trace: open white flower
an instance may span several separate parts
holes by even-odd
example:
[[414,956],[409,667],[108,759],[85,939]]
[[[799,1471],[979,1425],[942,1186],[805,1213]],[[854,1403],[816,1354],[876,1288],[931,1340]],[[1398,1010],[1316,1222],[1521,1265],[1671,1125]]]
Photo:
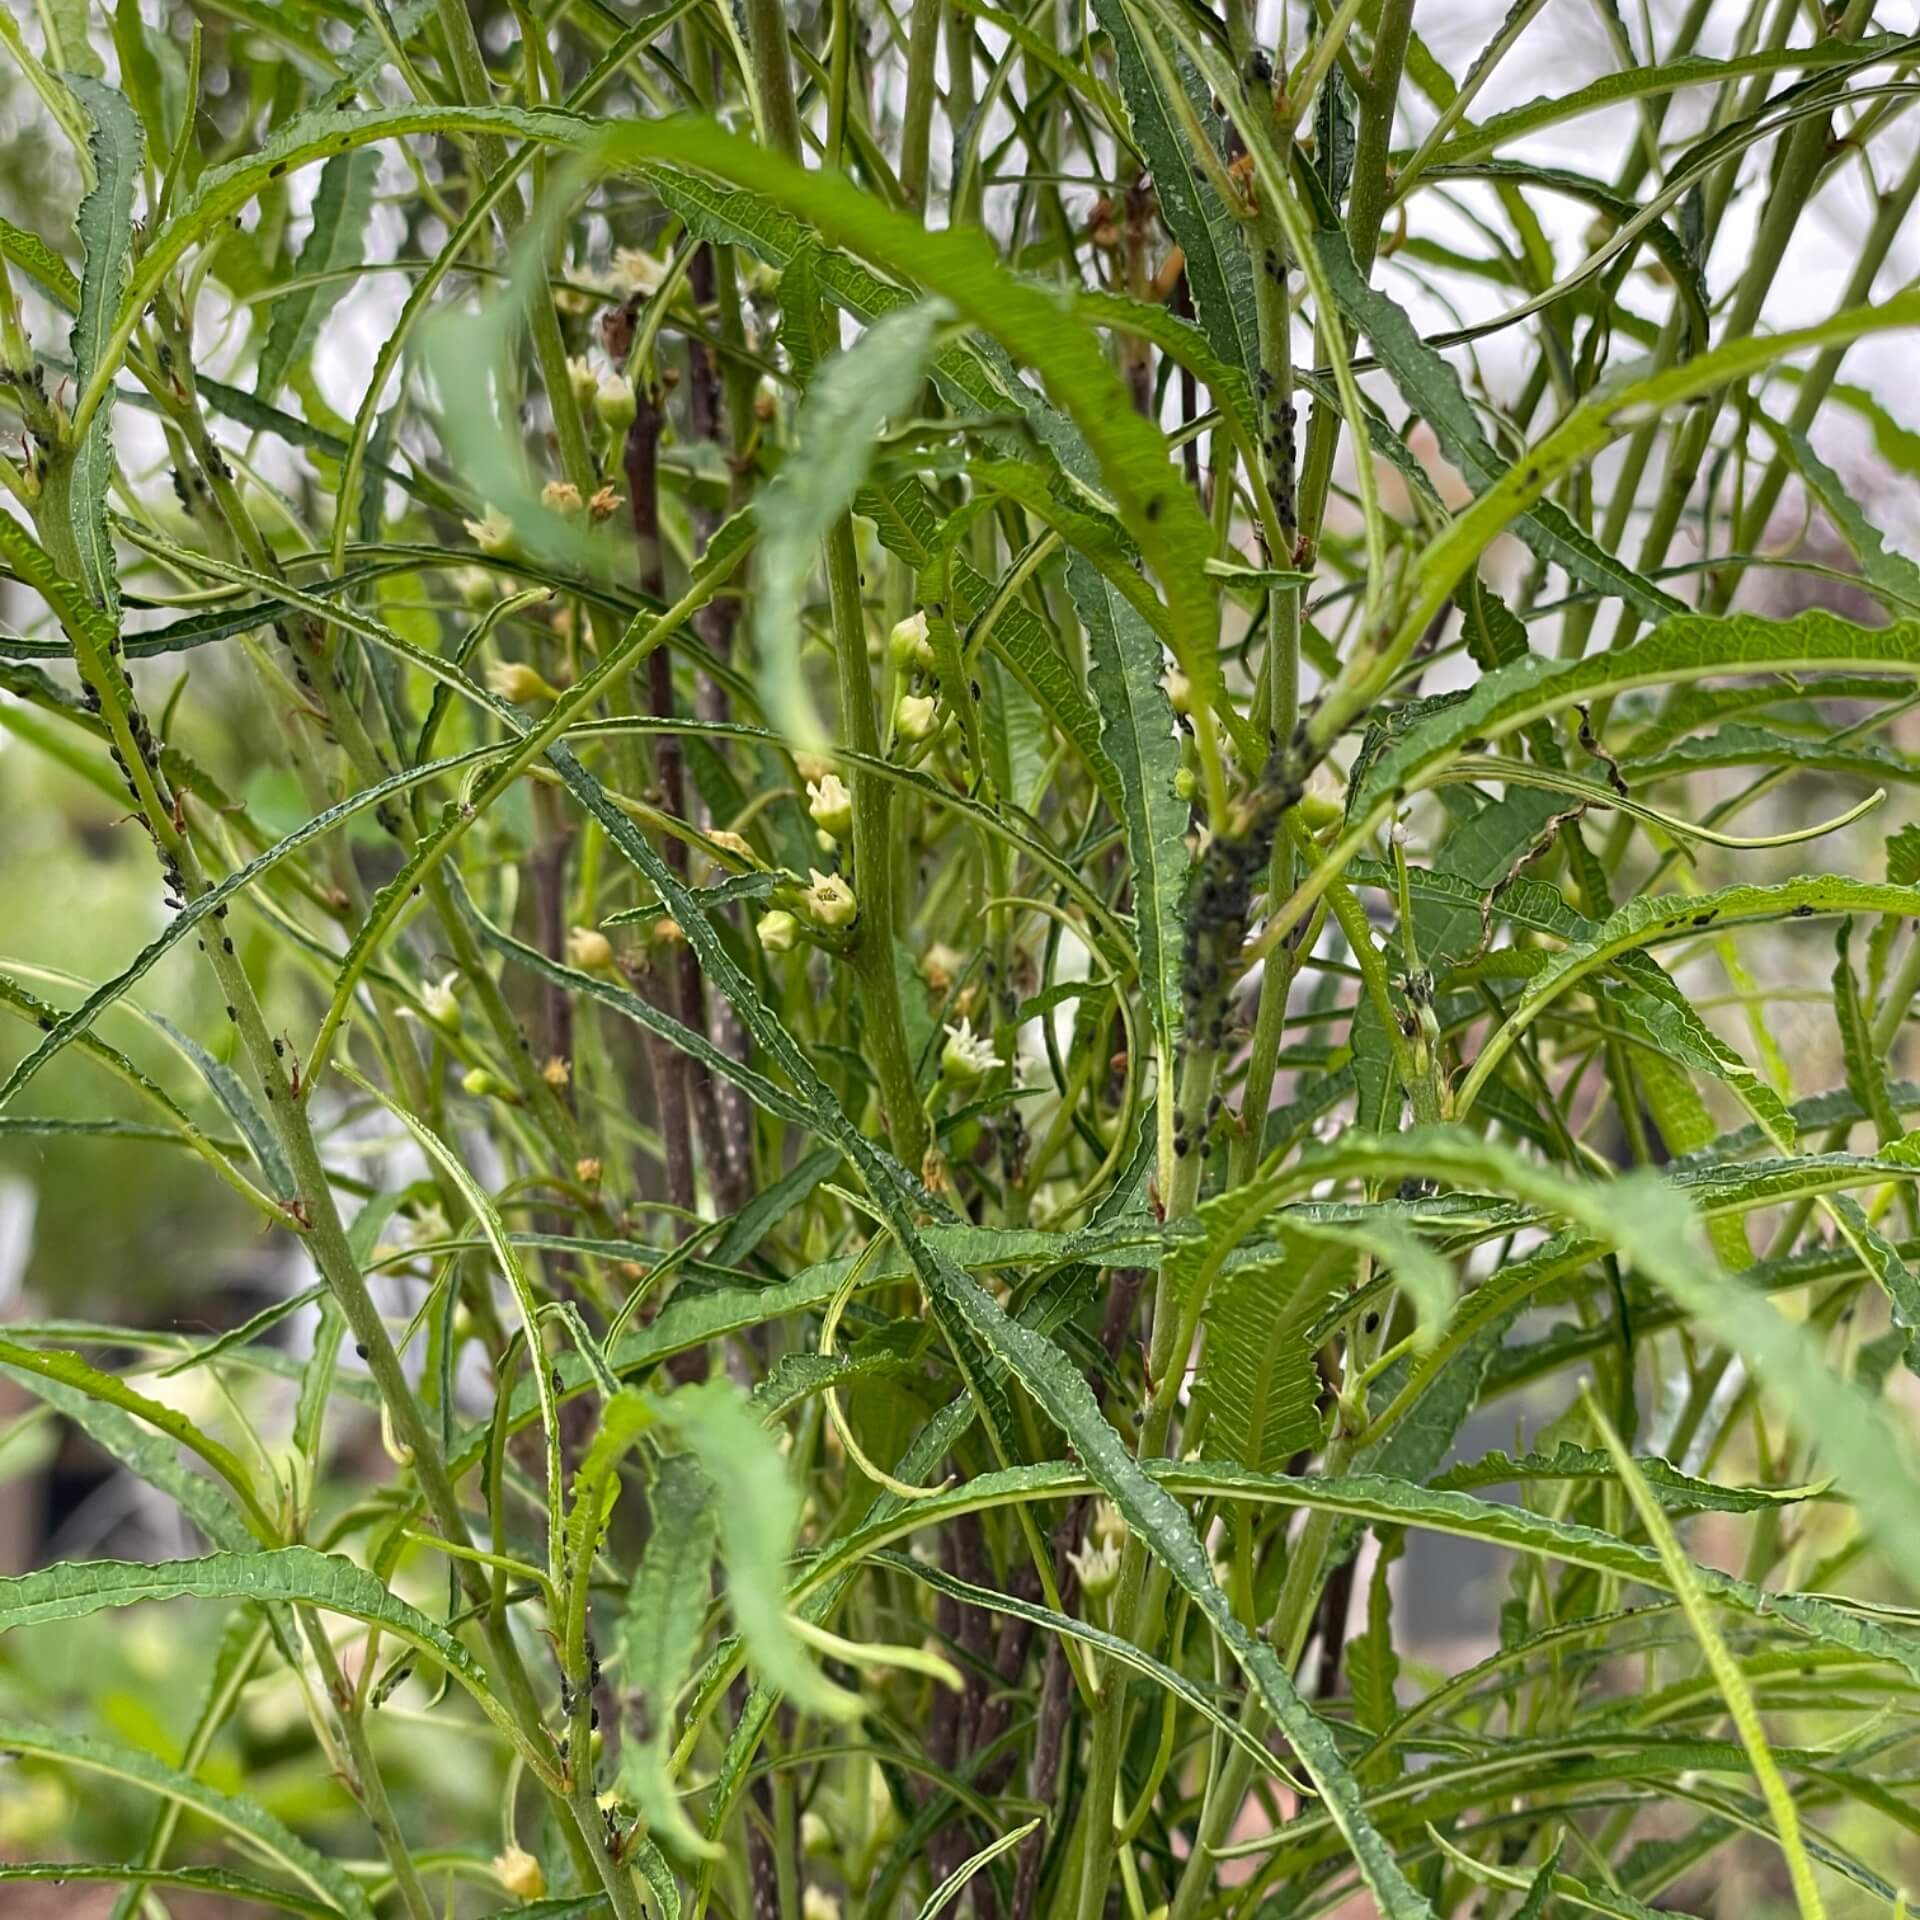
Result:
[[504,555],[511,550],[514,540],[514,530],[512,521],[497,507],[490,504],[485,507],[481,520],[464,520],[463,525],[468,535],[483,552],[496,557]]
[[1080,1551],[1068,1551],[1068,1560],[1085,1595],[1096,1598],[1110,1591],[1117,1583],[1120,1571],[1121,1554],[1117,1545],[1088,1540]]
[[964,1017],[957,1023],[947,1024],[944,1029],[947,1039],[940,1058],[943,1076],[957,1085],[975,1082],[1001,1064],[989,1038],[973,1033],[970,1018]]
[[667,268],[664,262],[642,249],[622,247],[614,251],[609,279],[614,289],[627,295],[637,294],[647,297],[658,291],[666,276]]
[[434,1026],[448,1035],[458,1033],[463,1016],[455,993],[461,976],[456,970],[447,972],[436,982],[431,983],[424,988],[421,997],[423,1015]]

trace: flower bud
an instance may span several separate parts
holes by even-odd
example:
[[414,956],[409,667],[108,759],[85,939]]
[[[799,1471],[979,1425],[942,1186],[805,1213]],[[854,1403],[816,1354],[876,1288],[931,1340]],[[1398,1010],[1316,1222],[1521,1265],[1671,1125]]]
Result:
[[838,1898],[823,1888],[810,1884],[804,1890],[800,1920],[841,1920],[841,1904]]
[[824,1817],[810,1809],[801,1814],[800,1830],[801,1847],[804,1858],[817,1858],[829,1856],[836,1850],[832,1831]]
[[751,844],[744,835],[730,829],[711,829],[706,836],[715,847],[735,855],[751,864],[757,864],[757,857]]
[[1302,821],[1313,832],[1317,833],[1341,820],[1345,812],[1344,796],[1336,785],[1317,774],[1309,783],[1299,802]]
[[835,771],[834,762],[828,757],[803,750],[793,753],[794,765],[802,780],[810,784],[822,780]]
[[925,670],[933,668],[934,657],[929,638],[929,623],[925,611],[918,611],[895,624],[891,631],[888,644],[890,656],[895,666],[903,670],[916,669]]
[[633,383],[622,375],[614,374],[601,378],[595,397],[595,407],[599,418],[611,431],[622,432],[633,422],[637,413],[637,400]]
[[543,1897],[546,1889],[544,1874],[538,1859],[517,1845],[512,1845],[494,1859],[492,1865],[495,1876],[505,1891],[524,1901],[534,1901]]
[[825,874],[813,868],[805,900],[809,915],[820,926],[832,930],[850,926],[857,916],[858,906],[854,892],[840,874]]
[[583,357],[569,357],[566,363],[569,383],[576,404],[585,407],[593,402],[597,390],[598,378],[587,360]]
[[851,795],[838,775],[830,772],[808,786],[809,814],[817,827],[836,841],[845,841],[852,833],[853,812]]
[[563,1056],[556,1054],[549,1057],[541,1069],[542,1078],[546,1084],[557,1092],[565,1088],[571,1081],[571,1071],[569,1063]]
[[519,1105],[519,1094],[485,1067],[477,1066],[463,1074],[461,1085],[468,1095],[477,1099],[493,1098],[509,1105]]
[[896,706],[895,717],[896,729],[900,736],[909,741],[920,742],[930,739],[937,729],[937,703],[933,696],[902,695]]
[[792,950],[798,937],[799,923],[792,913],[777,908],[762,915],[756,923],[756,933],[763,949],[770,954],[783,954]]
[[919,963],[919,970],[924,981],[934,993],[945,994],[965,967],[965,956],[947,943],[935,942],[927,948]]
[[1190,800],[1196,791],[1197,783],[1196,774],[1192,768],[1183,766],[1176,771],[1173,784],[1175,795],[1182,800]]
[[590,1187],[598,1184],[603,1175],[603,1163],[599,1158],[589,1156],[576,1159],[574,1170],[575,1178],[580,1184]]
[[584,972],[602,972],[612,970],[615,958],[612,943],[603,932],[593,928],[574,927],[569,934],[565,945],[569,964]]
[[550,701],[558,697],[558,693],[530,663],[516,662],[495,662],[489,667],[486,678],[487,688],[497,696],[514,704],[530,703],[537,700]]

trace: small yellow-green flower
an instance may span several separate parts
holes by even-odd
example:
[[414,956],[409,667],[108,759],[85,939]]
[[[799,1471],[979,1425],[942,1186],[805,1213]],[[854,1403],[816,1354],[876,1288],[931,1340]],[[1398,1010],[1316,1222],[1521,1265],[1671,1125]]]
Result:
[[493,1872],[504,1890],[524,1901],[538,1900],[544,1896],[546,1884],[539,1860],[517,1845],[512,1845],[492,1861]]
[[844,841],[851,835],[853,820],[852,798],[849,791],[837,774],[831,772],[808,784],[808,812],[817,827],[837,841]]
[[480,520],[467,520],[463,522],[465,531],[483,552],[495,557],[503,556],[511,551],[514,543],[514,526],[502,511],[493,505],[487,505]]
[[495,662],[487,671],[487,686],[494,694],[515,704],[521,704],[539,700],[550,701],[558,697],[558,692],[530,663],[516,662]]
[[840,874],[825,874],[814,868],[810,873],[810,884],[804,899],[810,917],[819,925],[831,931],[851,925],[857,916],[858,906],[854,892]]

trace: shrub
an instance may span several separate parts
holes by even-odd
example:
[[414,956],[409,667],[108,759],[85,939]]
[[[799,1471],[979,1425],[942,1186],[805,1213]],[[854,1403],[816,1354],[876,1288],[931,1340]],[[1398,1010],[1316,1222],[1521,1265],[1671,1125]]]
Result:
[[[88,980],[22,956],[0,995],[26,1036],[0,1089],[7,1128],[79,1178],[167,1150],[198,1208],[164,1240],[172,1303],[140,1327],[127,1290],[59,1278],[0,1344],[7,1379],[181,1509],[198,1539],[179,1557],[71,1554],[0,1584],[6,1752],[78,1811],[6,1879],[120,1882],[120,1914],[208,1895],[296,1914],[885,1915],[1175,1920],[1336,1910],[1640,1913],[1670,1891],[1878,1912],[1910,1860],[1920,1496],[1912,1450],[1916,1090],[1889,1067],[1920,975],[1920,840],[1864,816],[1915,776],[1895,737],[1920,667],[1920,579],[1809,438],[1842,413],[1908,464],[1912,436],[1840,372],[1854,345],[1915,324],[1920,294],[1872,298],[1920,183],[1899,142],[1916,48],[1848,5],[1596,11],[1604,70],[1528,101],[1522,76],[1579,12],[1521,0],[1457,77],[1394,0],[1264,9],[1121,0],[1076,7],[511,7],[47,5],[6,43],[73,187],[74,243],[2,229],[9,726],[68,783],[35,791],[140,860],[159,916],[121,913]],[[102,1612],[158,1601],[167,1685],[142,1718],[104,1675]],[[264,1229],[304,1270],[251,1316],[207,1309],[213,1264]],[[1804,266],[1809,205],[1862,181],[1873,193],[1844,277]],[[1456,1639],[1435,1627],[1433,1539],[1466,1543]],[[1809,322],[1770,323],[1789,278]]]

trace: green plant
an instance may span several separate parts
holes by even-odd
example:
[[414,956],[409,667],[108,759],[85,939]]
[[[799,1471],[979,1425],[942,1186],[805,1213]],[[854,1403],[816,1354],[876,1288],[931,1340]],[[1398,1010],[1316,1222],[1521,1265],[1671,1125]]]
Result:
[[[1854,343],[1920,323],[1920,292],[1873,298],[1920,182],[1900,150],[1919,52],[1870,3],[1596,11],[1615,70],[1517,105],[1515,73],[1578,8],[1520,0],[1456,78],[1396,0],[1217,11],[1189,0],[668,5],[137,8],[47,0],[7,49],[81,178],[75,261],[22,224],[0,224],[0,403],[20,430],[0,547],[23,617],[2,642],[7,726],[137,825],[166,904],[84,980],[21,954],[0,980],[17,1031],[3,1124],[66,1155],[173,1147],[210,1196],[206,1248],[265,1222],[311,1263],[304,1290],[213,1334],[59,1315],[7,1328],[0,1373],[95,1444],[182,1507],[210,1549],[186,1560],[70,1559],[0,1582],[0,1750],[100,1809],[50,1864],[0,1863],[0,1878],[120,1882],[119,1916],[204,1894],[289,1913],[806,1914],[1168,1919],[1374,1910],[1637,1913],[1730,1857],[1803,1915],[1896,1908],[1912,1848],[1920,1498],[1912,1440],[1918,1089],[1890,1069],[1920,974],[1920,834],[1873,811],[1917,777],[1895,736],[1920,678],[1920,583],[1807,437],[1843,409],[1910,475],[1913,437],[1840,370]],[[150,1739],[110,1734],[28,1667],[34,1635],[161,1599],[168,1630],[225,1631]],[[1393,1568],[1426,1535],[1469,1541],[1504,1583],[1464,1664],[1417,1640]],[[1816,196],[1858,175],[1873,193],[1849,274],[1810,325],[1761,326]],[[1541,164],[1539,135],[1618,125],[1610,172]],[[1792,484],[1832,527],[1824,559],[1769,531]],[[1769,585],[1797,571],[1856,610],[1765,617]],[[296,1705],[265,1784],[250,1699]],[[35,1107],[83,1068],[121,1107]],[[1475,348],[1496,337],[1521,366],[1483,382]]]

